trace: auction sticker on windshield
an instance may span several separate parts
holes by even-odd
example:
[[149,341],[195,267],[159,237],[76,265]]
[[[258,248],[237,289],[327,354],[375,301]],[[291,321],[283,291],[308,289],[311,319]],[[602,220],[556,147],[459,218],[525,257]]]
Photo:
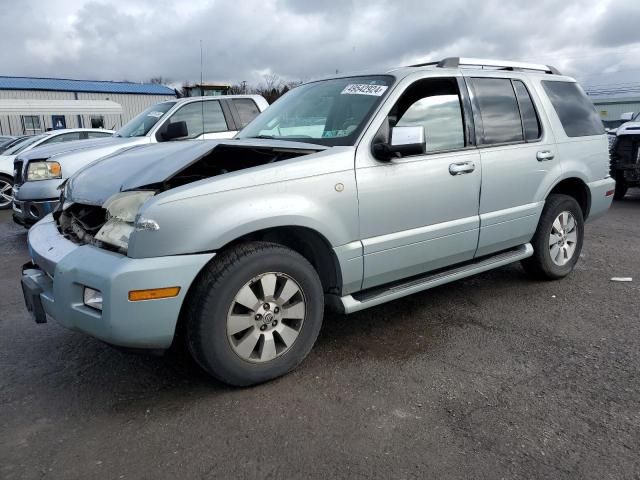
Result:
[[389,86],[381,85],[359,84],[350,84],[345,87],[341,93],[342,94],[381,96],[386,90]]
[[157,118],[159,118],[164,115],[164,112],[154,111],[147,113],[147,116]]

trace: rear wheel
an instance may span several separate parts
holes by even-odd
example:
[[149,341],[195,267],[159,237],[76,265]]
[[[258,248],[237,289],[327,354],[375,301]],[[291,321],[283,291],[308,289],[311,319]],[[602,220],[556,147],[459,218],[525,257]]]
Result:
[[579,258],[583,242],[584,230],[584,222],[581,208],[573,197],[557,194],[553,194],[548,197],[535,234],[532,241],[534,252],[533,256],[526,259],[521,263],[527,272],[538,278],[551,279],[559,279],[569,274],[573,269]]
[[7,177],[0,176],[0,210],[2,210],[10,208],[13,200],[13,180]]
[[287,373],[304,359],[314,344],[322,323],[324,300],[322,286],[316,271],[307,260],[296,252],[280,245],[264,242],[254,242],[240,245],[223,253],[211,263],[201,275],[190,296],[187,314],[187,339],[190,350],[196,361],[211,375],[228,384],[243,386],[260,383]]

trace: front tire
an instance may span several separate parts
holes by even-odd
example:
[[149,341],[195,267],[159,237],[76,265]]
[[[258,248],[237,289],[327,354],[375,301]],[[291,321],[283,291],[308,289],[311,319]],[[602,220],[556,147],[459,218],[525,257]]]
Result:
[[573,270],[579,258],[583,243],[584,231],[584,221],[581,208],[574,198],[566,195],[558,194],[552,194],[547,199],[539,221],[538,226],[531,243],[534,249],[534,255],[522,261],[523,266],[527,272],[536,278],[552,280],[565,277]]
[[239,245],[221,253],[199,276],[188,299],[186,332],[189,349],[194,358],[208,373],[225,383],[237,386],[246,386],[261,383],[285,374],[294,368],[307,356],[318,336],[323,318],[324,299],[322,286],[317,273],[311,264],[297,252],[277,244],[265,242],[253,242]]
[[10,209],[13,199],[13,181],[10,177],[0,176],[0,210]]

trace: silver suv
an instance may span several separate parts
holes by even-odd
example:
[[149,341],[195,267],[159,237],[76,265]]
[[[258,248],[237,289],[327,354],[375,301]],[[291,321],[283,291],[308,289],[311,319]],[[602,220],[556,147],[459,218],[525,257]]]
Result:
[[607,141],[602,122],[577,82],[544,65],[452,58],[398,69],[386,73],[333,78],[307,83],[292,90],[249,124],[232,140],[167,143],[137,147],[101,160],[76,174],[66,183],[60,207],[28,232],[32,261],[24,267],[22,282],[27,306],[39,323],[49,316],[68,327],[123,347],[165,349],[184,337],[195,360],[214,377],[233,385],[251,385],[282,375],[300,363],[311,349],[321,328],[325,304],[347,314],[519,260],[537,278],[558,279],[571,273],[580,256],[585,222],[605,213],[611,203],[615,183],[609,176]]

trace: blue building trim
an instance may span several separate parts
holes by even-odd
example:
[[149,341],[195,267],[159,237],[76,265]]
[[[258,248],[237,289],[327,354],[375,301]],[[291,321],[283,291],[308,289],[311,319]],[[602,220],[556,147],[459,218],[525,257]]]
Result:
[[175,96],[174,90],[163,85],[143,83],[100,81],[65,79],[0,76],[0,90],[26,90],[49,91],[60,91],[90,93],[130,94],[147,95],[166,95]]

